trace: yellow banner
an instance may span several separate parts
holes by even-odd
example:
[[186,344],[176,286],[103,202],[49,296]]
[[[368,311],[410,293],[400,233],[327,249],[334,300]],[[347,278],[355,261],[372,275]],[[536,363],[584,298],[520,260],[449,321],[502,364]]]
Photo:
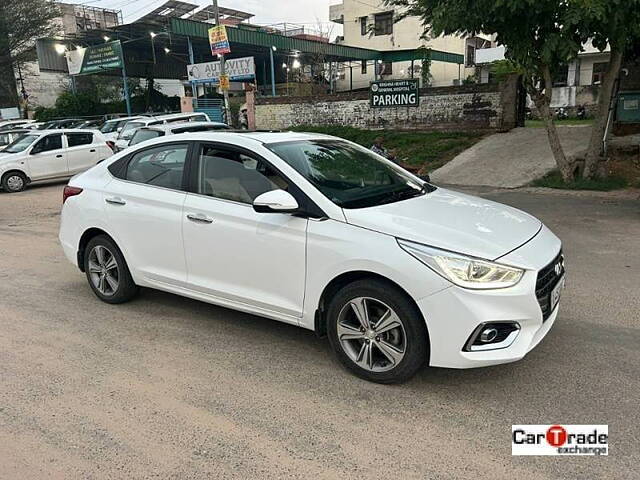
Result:
[[212,54],[214,56],[222,54],[230,53],[231,51],[226,29],[225,25],[220,25],[211,28],[208,30],[209,40],[210,45]]

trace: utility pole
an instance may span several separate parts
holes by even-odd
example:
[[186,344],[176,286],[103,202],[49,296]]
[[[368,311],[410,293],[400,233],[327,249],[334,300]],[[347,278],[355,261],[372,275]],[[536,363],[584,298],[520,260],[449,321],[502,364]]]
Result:
[[[224,89],[223,91],[224,103],[224,112],[225,120],[228,125],[232,125],[232,121],[229,108],[229,97],[228,90]],[[219,11],[218,0],[212,0],[215,14],[215,18],[216,26],[220,26],[220,15]],[[220,62],[220,77],[226,75],[226,69],[225,58],[224,54],[219,54]]]

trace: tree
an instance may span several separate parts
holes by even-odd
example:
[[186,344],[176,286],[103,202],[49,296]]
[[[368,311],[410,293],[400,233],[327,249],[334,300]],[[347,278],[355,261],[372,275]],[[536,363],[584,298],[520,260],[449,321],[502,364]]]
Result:
[[561,67],[577,57],[584,43],[592,38],[596,47],[603,49],[608,44],[612,46],[612,59],[601,89],[599,114],[585,158],[584,176],[593,177],[597,173],[594,167],[602,156],[602,141],[614,82],[619,72],[623,53],[633,38],[637,38],[640,21],[640,0],[480,0],[386,0],[390,4],[402,7],[406,15],[418,15],[432,35],[451,34],[475,35],[482,32],[496,35],[498,43],[506,46],[506,56],[523,74],[524,82],[545,124],[551,148],[558,167],[565,181],[571,181],[577,172],[577,164],[566,157],[558,136],[550,106],[554,76],[561,72]]
[[13,106],[19,102],[14,70],[15,65],[31,61],[36,58],[35,39],[55,35],[58,31],[58,26],[52,21],[61,14],[54,2],[46,0],[23,0],[16,2],[5,0],[0,0],[0,84],[3,88],[0,92],[0,104]]
[[585,162],[583,176],[587,178],[593,178],[604,174],[604,168],[599,168],[605,160],[605,145],[608,136],[606,131],[612,99],[616,82],[619,77],[623,59],[631,60],[638,57],[640,45],[640,0],[573,0],[570,4],[570,9],[567,16],[567,22],[572,24],[581,31],[583,39],[591,39],[595,47],[602,51],[609,47],[611,52],[609,64],[600,87],[598,102],[598,109],[589,144],[585,154]]

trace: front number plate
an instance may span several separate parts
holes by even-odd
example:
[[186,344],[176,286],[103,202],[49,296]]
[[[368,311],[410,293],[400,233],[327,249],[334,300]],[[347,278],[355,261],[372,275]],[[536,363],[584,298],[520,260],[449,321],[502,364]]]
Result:
[[557,284],[552,291],[550,295],[551,312],[553,311],[557,305],[561,297],[561,293],[565,286],[565,276],[563,275]]

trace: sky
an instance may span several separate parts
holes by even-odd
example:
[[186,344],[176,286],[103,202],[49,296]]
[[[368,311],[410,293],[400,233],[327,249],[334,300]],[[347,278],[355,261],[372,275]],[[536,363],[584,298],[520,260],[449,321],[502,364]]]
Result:
[[[313,29],[317,29],[317,24],[321,22],[323,31],[331,33],[332,38],[338,34],[341,26],[328,22],[329,4],[340,3],[340,0],[219,0],[220,7],[234,8],[257,15],[251,19],[251,23],[262,24],[270,24],[288,22],[300,24],[304,24]],[[91,6],[122,10],[125,23],[129,23],[139,17],[163,4],[166,0],[93,0],[77,1],[62,0],[71,3],[83,3]],[[202,6],[210,5],[211,1],[203,0],[184,0]]]

